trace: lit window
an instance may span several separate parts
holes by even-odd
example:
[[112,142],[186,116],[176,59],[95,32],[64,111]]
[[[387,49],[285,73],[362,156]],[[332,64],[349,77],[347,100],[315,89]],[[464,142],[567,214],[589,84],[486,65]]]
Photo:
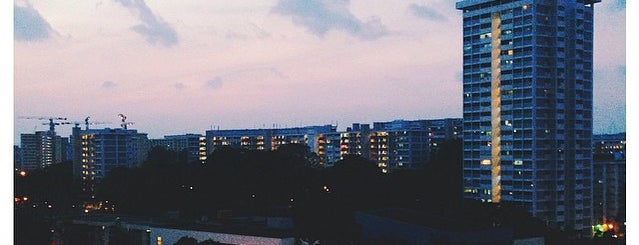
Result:
[[508,55],[513,55],[514,54],[514,50],[510,49],[508,51]]
[[524,6],[523,4],[522,9],[525,10],[529,9],[530,6],[527,4],[525,5]]
[[523,160],[517,159],[518,160],[514,160],[513,163],[515,165],[523,165]]
[[489,159],[484,159],[479,162],[483,165],[491,165],[491,160]]

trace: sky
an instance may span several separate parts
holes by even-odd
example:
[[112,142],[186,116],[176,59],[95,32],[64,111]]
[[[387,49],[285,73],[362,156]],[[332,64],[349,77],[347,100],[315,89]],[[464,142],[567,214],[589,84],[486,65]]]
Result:
[[[136,0],[15,0],[14,5],[13,68],[14,143],[18,144],[21,133],[32,133],[37,130],[47,130],[46,120],[26,119],[21,117],[64,117],[73,122],[83,122],[86,117],[97,124],[92,127],[119,127],[119,114],[125,114],[132,127],[156,139],[170,134],[203,133],[210,129],[267,128],[335,124],[341,130],[353,123],[371,123],[377,121],[432,119],[462,116],[462,67],[461,12],[455,9],[455,0],[407,0],[385,1],[355,0],[256,0],[221,1],[199,0],[164,1]],[[626,0],[603,0],[595,8],[594,113],[594,134],[626,132]],[[59,135],[69,136],[72,125],[60,125],[56,129]]]

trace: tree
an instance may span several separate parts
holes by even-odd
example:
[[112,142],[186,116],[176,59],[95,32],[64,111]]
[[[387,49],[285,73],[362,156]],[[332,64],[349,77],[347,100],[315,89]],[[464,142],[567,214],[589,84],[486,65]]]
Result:
[[161,165],[182,164],[186,164],[188,161],[188,151],[185,149],[181,151],[170,150],[160,146],[155,146],[150,149],[147,158],[144,162],[144,165]]
[[173,245],[198,245],[198,243],[196,239],[188,236],[183,236]]

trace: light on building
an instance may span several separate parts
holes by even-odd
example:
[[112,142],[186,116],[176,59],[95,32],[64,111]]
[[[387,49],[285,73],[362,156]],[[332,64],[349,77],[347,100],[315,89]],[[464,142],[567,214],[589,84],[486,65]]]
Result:
[[479,162],[483,165],[491,165],[491,160],[489,159],[484,159]]

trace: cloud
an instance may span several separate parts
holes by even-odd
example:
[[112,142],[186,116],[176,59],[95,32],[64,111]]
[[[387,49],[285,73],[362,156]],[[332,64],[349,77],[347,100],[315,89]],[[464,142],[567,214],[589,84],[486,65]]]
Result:
[[118,85],[115,82],[111,81],[104,81],[101,86],[102,88],[111,89],[116,87]]
[[29,4],[26,6],[18,6],[14,4],[14,36],[15,40],[20,41],[39,41],[44,40],[49,38],[54,31],[49,23],[42,17],[38,11]]
[[365,40],[374,40],[389,34],[387,30],[378,17],[372,16],[366,21],[358,20],[348,9],[349,0],[279,0],[276,6],[272,7],[272,12],[285,16],[291,16],[294,24],[304,27],[316,36],[322,37],[329,31],[335,29],[345,31],[356,37]]
[[166,22],[160,17],[155,15],[146,4],[143,0],[114,0],[133,11],[137,14],[141,24],[133,26],[132,30],[145,37],[147,42],[154,45],[159,44],[168,47],[178,44],[178,35],[171,25]]
[[434,9],[431,8],[425,5],[420,5],[413,3],[408,6],[410,12],[414,15],[421,18],[434,21],[446,21],[447,19],[446,17]]
[[223,81],[221,77],[218,76],[210,80],[206,81],[206,86],[209,88],[214,89],[218,89],[222,87]]
[[176,89],[181,90],[187,87],[182,83],[178,82],[179,83],[175,83],[174,86]]

